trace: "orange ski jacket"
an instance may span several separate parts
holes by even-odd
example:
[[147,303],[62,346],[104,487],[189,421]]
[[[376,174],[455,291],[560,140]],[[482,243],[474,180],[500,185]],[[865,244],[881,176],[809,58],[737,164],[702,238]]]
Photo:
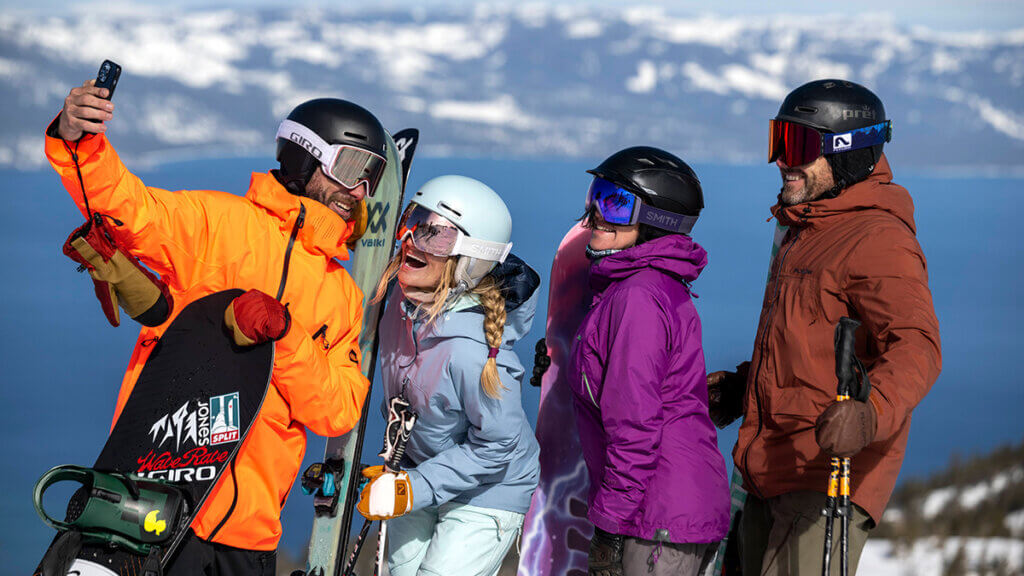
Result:
[[743,418],[733,456],[747,489],[763,499],[802,490],[825,492],[831,461],[815,441],[815,420],[836,398],[834,329],[842,315],[864,322],[857,334],[857,355],[868,369],[872,388],[870,397],[879,418],[875,441],[852,459],[851,499],[878,522],[894,488],[906,447],[912,412],[938,377],[941,367],[939,328],[928,284],[926,260],[917,241],[912,199],[907,191],[894,183],[884,155],[868,179],[844,190],[836,197],[785,207],[777,205],[772,209],[779,222],[790,227],[773,263],[763,303],[747,385]]
[[[362,293],[338,261],[349,258],[345,244],[352,226],[320,203],[289,194],[270,173],[253,173],[246,197],[215,191],[170,191],[149,187],[126,169],[105,136],[88,134],[75,144],[52,137],[53,131],[47,131],[46,155],[84,215],[86,211],[74,161],[76,154],[92,211],[112,216],[117,241],[163,278],[173,294],[175,314],[191,302],[222,289],[258,289],[274,297],[284,281],[283,303],[287,304],[293,320],[288,334],[276,343],[274,369],[266,399],[236,458],[234,476],[229,468],[217,484],[192,525],[198,537],[241,549],[275,550],[281,534],[280,511],[301,465],[306,443],[306,428],[325,436],[338,436],[350,430],[358,420],[369,384],[360,369],[359,337],[362,317]],[[154,328],[142,327],[121,386],[114,414],[115,423],[155,343],[171,321]],[[293,229],[298,227],[285,280],[283,274]]]

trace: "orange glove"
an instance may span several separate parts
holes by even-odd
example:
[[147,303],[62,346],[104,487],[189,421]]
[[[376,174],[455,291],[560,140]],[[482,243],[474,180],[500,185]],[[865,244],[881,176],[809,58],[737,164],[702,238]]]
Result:
[[373,466],[363,470],[362,475],[369,480],[361,491],[360,500],[357,505],[358,511],[369,520],[385,520],[406,514],[411,510],[413,505],[412,488],[406,472],[393,473],[385,471],[383,466]]
[[281,338],[286,335],[290,327],[290,315],[286,307],[275,299],[259,290],[250,290],[236,298],[229,304],[225,312],[225,323],[232,333],[235,342],[240,346],[249,346]]

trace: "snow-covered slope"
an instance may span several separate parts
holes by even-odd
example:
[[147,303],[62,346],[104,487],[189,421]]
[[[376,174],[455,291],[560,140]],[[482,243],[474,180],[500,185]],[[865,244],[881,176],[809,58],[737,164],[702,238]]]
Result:
[[600,156],[618,147],[642,142],[663,146],[694,160],[761,161],[766,153],[766,123],[788,90],[812,78],[842,76],[872,86],[883,98],[896,127],[892,152],[905,164],[942,166],[987,165],[1018,168],[1024,164],[1024,29],[995,33],[940,33],[870,16],[854,21],[837,17],[730,17],[678,15],[659,8],[602,9],[535,5],[495,8],[480,4],[461,10],[328,11],[307,9],[223,10],[168,15],[166,10],[137,9],[61,16],[0,15],[0,97],[5,100],[0,137],[0,166],[32,167],[41,164],[41,132],[71,87],[92,76],[103,58],[115,59],[125,68],[117,96],[118,116],[110,131],[124,155],[135,158],[210,155],[271,154],[276,123],[295,104],[313,96],[340,96],[365,104],[394,129],[414,125],[422,129],[424,153],[438,155]]

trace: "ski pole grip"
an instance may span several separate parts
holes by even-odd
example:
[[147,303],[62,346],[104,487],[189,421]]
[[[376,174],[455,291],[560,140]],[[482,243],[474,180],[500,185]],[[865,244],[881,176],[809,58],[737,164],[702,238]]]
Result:
[[848,317],[842,317],[837,324],[835,334],[835,347],[837,386],[837,395],[849,397],[852,383],[855,377],[854,369],[855,355],[855,333],[862,322]]
[[412,426],[415,422],[416,418],[414,414],[410,416],[410,421],[407,423],[403,421],[396,441],[392,456],[384,465],[387,472],[396,473],[400,471],[400,464],[405,452],[406,444],[410,434]]

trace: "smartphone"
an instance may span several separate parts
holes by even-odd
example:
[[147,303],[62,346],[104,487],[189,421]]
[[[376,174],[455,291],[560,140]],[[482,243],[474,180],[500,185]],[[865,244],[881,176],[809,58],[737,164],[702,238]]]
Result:
[[121,71],[121,66],[110,60],[105,60],[101,65],[98,72],[95,83],[96,87],[109,89],[106,99],[111,100],[118,82]]

